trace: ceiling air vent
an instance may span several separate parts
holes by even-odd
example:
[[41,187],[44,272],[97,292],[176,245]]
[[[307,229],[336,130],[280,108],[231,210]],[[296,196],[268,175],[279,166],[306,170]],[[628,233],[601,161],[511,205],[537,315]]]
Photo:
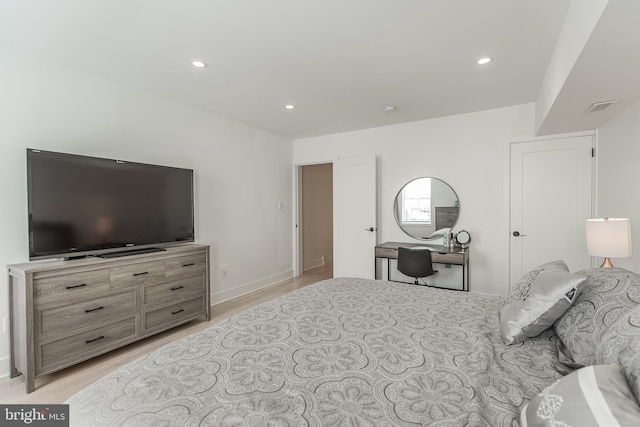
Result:
[[612,105],[617,103],[621,100],[612,100],[610,101],[606,101],[593,103],[585,112],[585,114],[590,113],[602,112],[606,110]]

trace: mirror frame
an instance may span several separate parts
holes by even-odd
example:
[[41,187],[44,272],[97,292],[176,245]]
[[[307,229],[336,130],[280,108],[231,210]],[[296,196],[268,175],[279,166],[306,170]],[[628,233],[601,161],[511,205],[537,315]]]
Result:
[[411,180],[404,184],[396,194],[393,205],[393,215],[396,222],[398,226],[404,233],[413,238],[417,240],[424,241],[432,241],[437,240],[442,238],[442,236],[428,237],[417,237],[414,235],[409,233],[403,226],[398,216],[398,198],[406,186],[411,183],[419,179],[429,178],[430,179],[439,181],[446,185],[451,190],[457,201],[458,215],[455,220],[451,227],[451,230],[456,225],[459,218],[460,200],[455,190],[445,181],[439,178],[434,177],[430,176],[421,176]]

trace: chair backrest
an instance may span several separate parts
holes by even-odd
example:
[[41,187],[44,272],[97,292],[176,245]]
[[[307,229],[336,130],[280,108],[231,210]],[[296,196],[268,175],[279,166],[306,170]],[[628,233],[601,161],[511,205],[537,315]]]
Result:
[[402,247],[398,247],[398,258],[397,269],[403,274],[407,276],[417,278],[430,276],[434,274],[431,254],[430,250],[421,248],[417,249]]

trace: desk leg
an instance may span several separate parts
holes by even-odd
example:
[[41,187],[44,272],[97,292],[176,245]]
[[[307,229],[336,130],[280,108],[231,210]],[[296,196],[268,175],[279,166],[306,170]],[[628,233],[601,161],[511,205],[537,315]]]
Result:
[[466,266],[464,263],[462,266],[462,285],[462,290],[465,291],[467,290],[466,273]]
[[468,259],[467,261],[463,266],[463,287],[468,293],[470,290],[470,267]]

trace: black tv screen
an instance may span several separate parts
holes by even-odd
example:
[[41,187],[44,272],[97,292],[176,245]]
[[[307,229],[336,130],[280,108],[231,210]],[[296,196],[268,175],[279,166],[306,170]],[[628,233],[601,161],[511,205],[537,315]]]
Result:
[[193,170],[52,152],[27,148],[29,259],[61,257],[69,258],[79,256],[114,253],[118,251],[160,247],[174,243],[194,241]]

